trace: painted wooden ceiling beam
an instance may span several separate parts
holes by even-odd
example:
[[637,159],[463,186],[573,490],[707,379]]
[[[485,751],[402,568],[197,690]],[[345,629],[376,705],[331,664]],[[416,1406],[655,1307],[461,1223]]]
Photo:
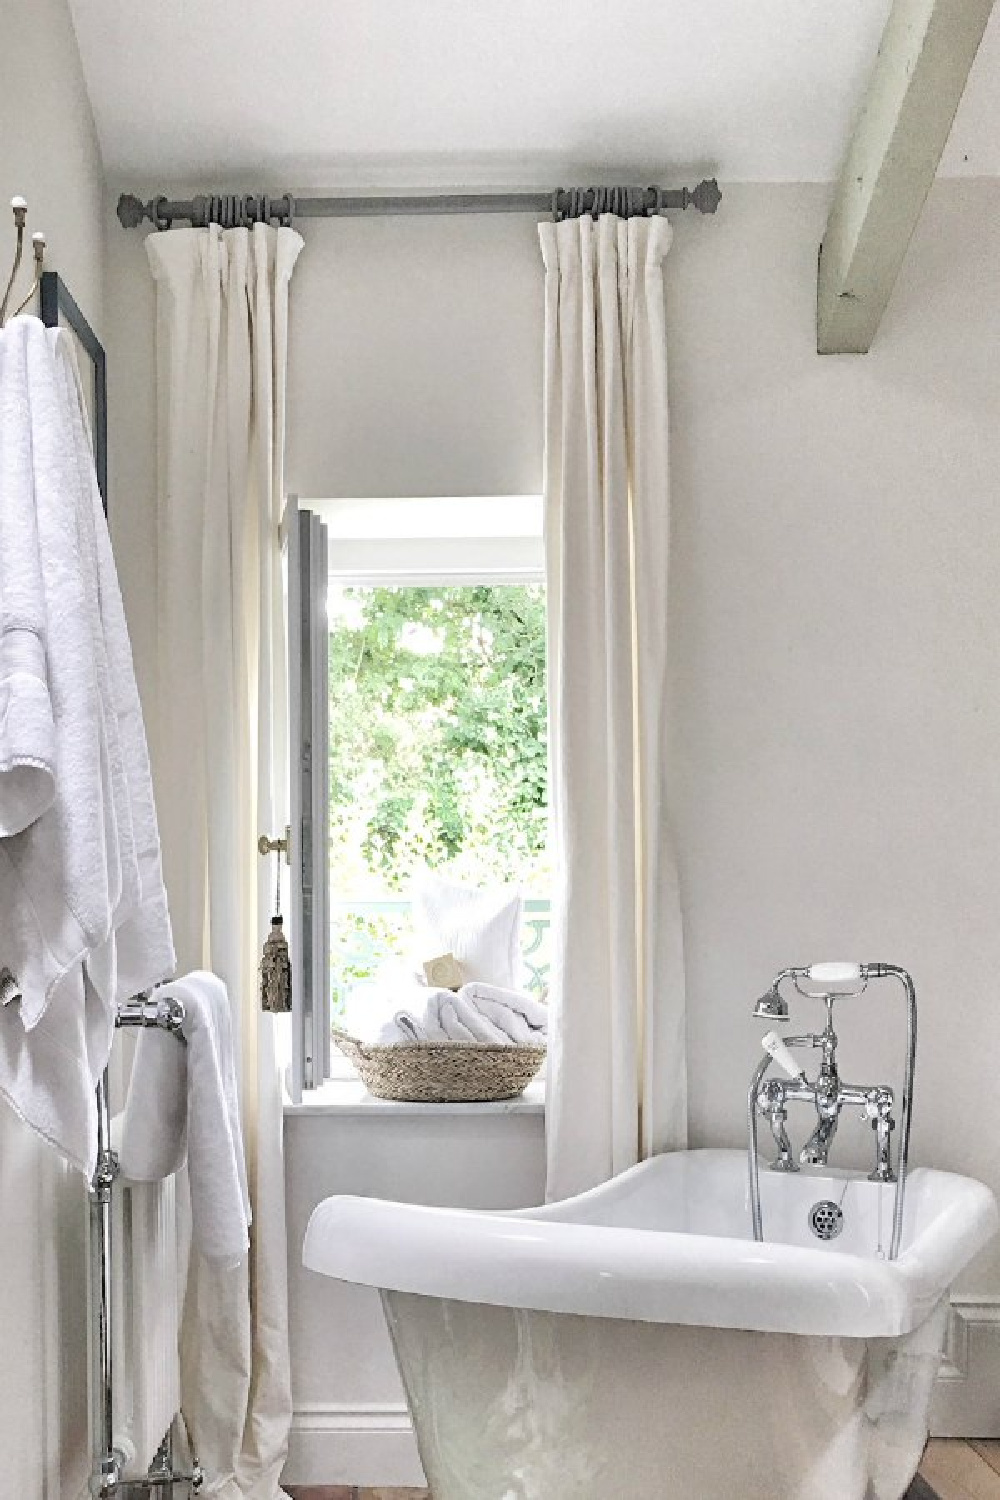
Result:
[[871,83],[846,157],[820,251],[817,311],[817,342],[819,353],[863,353],[869,350],[899,272],[910,239],[936,171],[993,5],[993,0],[895,0],[884,31]]

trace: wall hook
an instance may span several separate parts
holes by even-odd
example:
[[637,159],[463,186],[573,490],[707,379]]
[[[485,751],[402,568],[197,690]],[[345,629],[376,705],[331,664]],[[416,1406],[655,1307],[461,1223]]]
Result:
[[[22,196],[16,196],[10,200],[16,231],[16,244],[13,264],[0,306],[0,328],[7,322],[7,310],[23,256],[24,239],[27,216],[27,202]],[[12,316],[17,316],[29,303],[39,287],[44,264],[46,241],[43,233],[37,230],[32,236],[34,275],[32,286],[24,299],[19,303]]]

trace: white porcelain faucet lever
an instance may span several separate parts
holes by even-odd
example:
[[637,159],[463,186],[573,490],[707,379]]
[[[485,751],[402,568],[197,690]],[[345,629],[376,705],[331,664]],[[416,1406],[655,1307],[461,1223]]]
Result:
[[805,1071],[795,1058],[789,1048],[776,1032],[770,1031],[763,1036],[762,1041],[763,1049],[770,1055],[775,1063],[790,1077],[794,1079],[804,1077]]

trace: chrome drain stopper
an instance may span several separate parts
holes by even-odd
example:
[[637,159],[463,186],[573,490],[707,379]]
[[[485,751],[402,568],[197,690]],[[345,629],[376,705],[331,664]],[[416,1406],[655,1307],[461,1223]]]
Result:
[[844,1216],[840,1206],[829,1200],[820,1200],[809,1210],[808,1220],[810,1229],[817,1238],[828,1241],[839,1236],[844,1226]]

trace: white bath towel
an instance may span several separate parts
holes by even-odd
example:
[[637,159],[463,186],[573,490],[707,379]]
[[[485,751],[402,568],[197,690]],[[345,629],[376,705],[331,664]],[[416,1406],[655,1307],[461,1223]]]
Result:
[[[53,987],[43,1017],[29,1033],[22,1024],[16,999],[0,1007],[0,1091],[20,1118],[90,1180],[96,1167],[97,1135],[96,1085],[108,1058],[114,1033],[113,1019],[79,964],[68,970]],[[0,948],[10,927],[9,914],[0,909]],[[0,887],[5,883],[3,842],[0,841]]]
[[471,1008],[463,1004],[458,993],[441,989],[431,992],[425,1008],[425,1027],[430,1035],[436,1032],[452,1041],[472,1042],[479,1041],[494,1041],[495,1037],[487,1034],[481,1026],[477,1025],[474,1013],[470,1013]]
[[527,993],[471,981],[456,993],[440,989],[428,990],[423,1009],[399,1010],[381,1029],[378,1040],[384,1045],[405,1044],[420,1041],[486,1042],[495,1045],[521,1045],[545,1043],[547,1027],[547,1008]]
[[434,1040],[448,1040],[443,1034],[433,1037],[429,1036],[423,1014],[417,1015],[410,1011],[400,1010],[379,1028],[375,1039],[377,1044],[389,1046]]
[[545,1041],[548,1027],[548,1007],[528,992],[509,989],[479,981],[470,981],[459,992],[462,999],[515,1043],[530,1044]]
[[[46,696],[55,734],[54,793],[48,805],[18,832],[0,837],[0,968],[11,976],[0,1013],[0,1090],[23,1118],[88,1174],[93,1170],[96,1136],[93,1092],[110,1050],[117,1001],[169,975],[175,962],[159,868],[158,843],[141,719],[130,719],[129,704],[138,702],[104,517],[95,501],[96,484],[68,334],[44,328],[35,318],[17,318],[0,333],[0,372],[6,392],[22,393],[5,411],[15,425],[18,414],[28,423],[29,487],[13,489],[22,516],[33,515],[37,568],[21,578],[41,583],[38,618],[44,619],[44,676],[35,679]],[[0,621],[16,590],[0,561]],[[119,973],[118,933],[127,962]],[[141,952],[130,938],[141,931]],[[136,721],[143,754],[137,750]]]
[[187,1158],[188,1128],[188,1069],[187,1044],[185,1040],[157,1028],[144,1028],[138,1032],[126,1100],[112,1144],[118,1155],[123,1176],[130,1182],[159,1182],[181,1169]]
[[20,831],[48,809],[55,795],[56,751],[55,727],[45,665],[46,619],[34,499],[26,351],[24,340],[16,337],[0,339],[0,620],[0,838]]
[[441,1008],[442,1002],[454,998],[451,991],[417,985],[407,996],[409,1008],[400,1008],[379,1028],[376,1040],[381,1045],[433,1041],[445,1041],[459,1039],[470,1040],[471,1036],[458,1037],[451,1035],[445,1029],[442,1019]]
[[174,952],[161,865],[160,846],[146,737],[124,609],[106,520],[97,482],[80,374],[70,338],[64,331],[53,335],[63,383],[66,408],[74,424],[74,446],[80,485],[87,556],[96,572],[98,652],[103,641],[111,701],[111,714],[124,780],[115,783],[116,822],[129,830],[131,860],[135,865],[137,884],[124,891],[114,920],[117,997],[119,1002],[163,979],[174,970]]
[[182,1030],[186,1043],[154,1030],[140,1031],[121,1130],[121,1171],[131,1181],[158,1180],[188,1162],[193,1239],[205,1257],[235,1267],[247,1252],[251,1214],[240,1120],[229,1000],[223,982],[209,972],[197,971],[161,987],[159,995],[179,999],[185,1012]]

